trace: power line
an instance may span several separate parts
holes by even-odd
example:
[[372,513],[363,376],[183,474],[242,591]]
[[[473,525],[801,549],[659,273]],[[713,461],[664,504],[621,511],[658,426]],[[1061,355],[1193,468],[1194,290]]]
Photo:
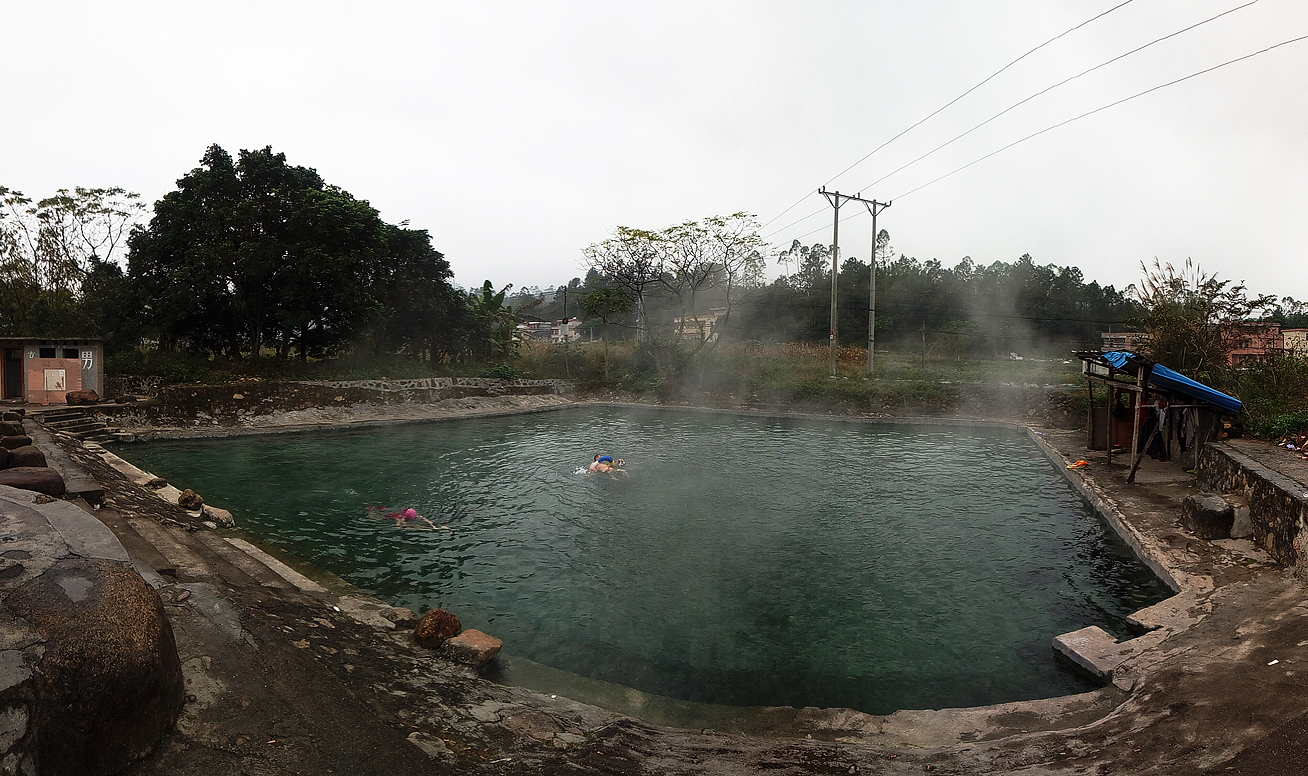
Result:
[[827,181],[825,185],[852,169],[897,139],[957,102],[1022,60],[1044,47],[1080,28],[1128,4],[1134,0],[1125,1],[1081,23],[1037,46],[1006,65],[963,93],[932,113],[888,140]]
[[867,189],[930,156],[1026,103],[1074,80],[1145,49],[1259,2],[1259,0],[1250,0],[1243,4],[1164,36],[1101,63],[1039,91],[1010,106],[953,138],[884,175],[863,188]]
[[[1060,122],[1021,138],[983,156],[893,198],[900,199],[947,178],[1002,152],[1045,133],[1137,98],[1265,53],[1281,47],[1308,39],[1308,34],[1284,41],[1196,72],[1163,84],[1158,85]],[[821,232],[825,227],[819,227],[792,238],[799,239]],[[793,223],[799,223],[811,216]],[[823,211],[818,211],[811,215],[816,215]],[[854,217],[849,216],[841,221]]]
[[895,197],[900,199],[951,176],[976,164],[1026,141],[1043,134],[1089,116],[1159,90],[1191,79],[1268,52],[1277,48],[1308,39],[1308,35],[1284,41],[1174,80],[1145,90],[1068,119],[1033,133],[1000,148],[954,170]]
[[[834,176],[823,184],[825,186],[864,161],[896,140],[940,113],[1030,55],[1061,38],[1117,10],[1134,0],[1123,0],[1125,1],[1053,37],[1018,57],[928,115],[886,141]],[[811,191],[762,225],[760,229],[765,228],[796,207],[811,195]],[[801,221],[823,211],[819,210],[809,216],[805,216]]]

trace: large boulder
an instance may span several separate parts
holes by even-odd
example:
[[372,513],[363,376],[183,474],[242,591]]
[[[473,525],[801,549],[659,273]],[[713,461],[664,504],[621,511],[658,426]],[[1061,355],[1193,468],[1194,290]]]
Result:
[[83,390],[70,391],[65,394],[65,400],[68,405],[89,405],[97,403],[100,399],[98,393],[92,389],[81,389]]
[[25,466],[13,466],[0,471],[0,485],[36,492],[51,496],[63,496],[66,490],[65,482],[62,477],[57,471],[43,466],[39,467]]
[[28,445],[11,449],[9,467],[44,467],[48,465],[44,453],[33,445]]
[[24,434],[19,436],[8,436],[0,437],[0,447],[10,450],[31,445],[33,440]]
[[36,671],[39,682],[36,747],[41,774],[52,775],[105,776],[119,772],[150,754],[178,717],[184,700],[183,680],[174,637],[157,593],[130,569],[109,561],[68,557],[14,590],[3,603],[11,614],[34,626],[46,643]]
[[1206,493],[1199,493],[1188,496],[1182,503],[1182,522],[1186,529],[1192,532],[1196,537],[1204,539],[1229,539],[1235,516],[1233,507],[1218,494]]
[[414,640],[418,645],[430,648],[439,647],[452,637],[456,636],[462,632],[461,622],[457,616],[443,609],[436,609],[427,612],[419,620],[414,629]]
[[22,436],[26,435],[26,431],[20,419],[0,421],[0,437],[5,436]]

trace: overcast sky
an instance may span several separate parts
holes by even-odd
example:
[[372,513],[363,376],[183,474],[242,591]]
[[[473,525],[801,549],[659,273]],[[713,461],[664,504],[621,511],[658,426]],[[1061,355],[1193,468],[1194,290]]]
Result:
[[[152,202],[171,190],[214,142],[232,152],[269,145],[376,207],[386,221],[428,229],[462,285],[555,286],[584,273],[580,250],[622,226],[654,229],[715,214],[755,213],[772,244],[831,242],[831,212],[818,187],[894,202],[879,218],[897,252],[953,266],[966,255],[982,265],[1030,253],[1040,264],[1075,265],[1089,278],[1121,288],[1140,279],[1140,262],[1196,260],[1203,269],[1261,292],[1308,298],[1308,39],[1149,94],[1037,136],[942,180],[929,182],[1021,138],[1106,104],[1308,33],[1306,0],[1262,0],[1051,90],[886,180],[884,175],[1044,88],[1249,0],[1135,0],[1045,46],[856,166],[861,158],[1035,47],[1118,4],[1122,0],[926,0],[618,2],[36,2],[0,0],[7,77],[0,149],[0,184],[39,199],[60,188],[121,186]],[[865,211],[840,226],[842,253],[866,259],[871,227]]]

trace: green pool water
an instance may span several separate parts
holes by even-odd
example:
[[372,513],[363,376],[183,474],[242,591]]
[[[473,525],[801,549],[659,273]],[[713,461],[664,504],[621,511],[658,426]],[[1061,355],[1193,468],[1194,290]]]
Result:
[[[242,529],[391,603],[420,611],[439,606],[455,611],[465,623],[505,639],[504,661],[519,659],[673,698],[719,704],[848,707],[869,712],[982,705],[1083,691],[1093,685],[1054,661],[1052,637],[1092,624],[1126,636],[1125,616],[1170,594],[1117,540],[1023,432],[831,422],[687,412],[581,408],[537,414],[343,431],[145,443],[121,450],[134,463],[233,512]],[[366,506],[415,507],[441,530],[405,530],[366,514]],[[578,473],[601,451],[627,459],[627,476]]]

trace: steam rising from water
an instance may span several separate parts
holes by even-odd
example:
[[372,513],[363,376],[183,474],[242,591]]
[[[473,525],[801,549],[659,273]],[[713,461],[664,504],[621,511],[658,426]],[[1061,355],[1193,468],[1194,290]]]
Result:
[[[506,660],[520,655],[557,668],[682,699],[728,704],[846,706],[880,714],[896,709],[978,705],[1085,690],[1086,684],[1054,664],[1049,642],[1055,635],[1094,623],[1122,633],[1124,616],[1166,592],[1114,542],[1064,480],[1022,435],[1000,432],[827,423],[694,413],[571,410],[546,414],[361,431],[147,445],[131,451],[144,466],[235,511],[239,524],[386,600],[422,611],[438,605],[454,610],[466,624],[504,637]],[[364,515],[366,504],[413,507],[450,531],[404,530]],[[598,451],[626,458],[629,477],[583,474]]]

